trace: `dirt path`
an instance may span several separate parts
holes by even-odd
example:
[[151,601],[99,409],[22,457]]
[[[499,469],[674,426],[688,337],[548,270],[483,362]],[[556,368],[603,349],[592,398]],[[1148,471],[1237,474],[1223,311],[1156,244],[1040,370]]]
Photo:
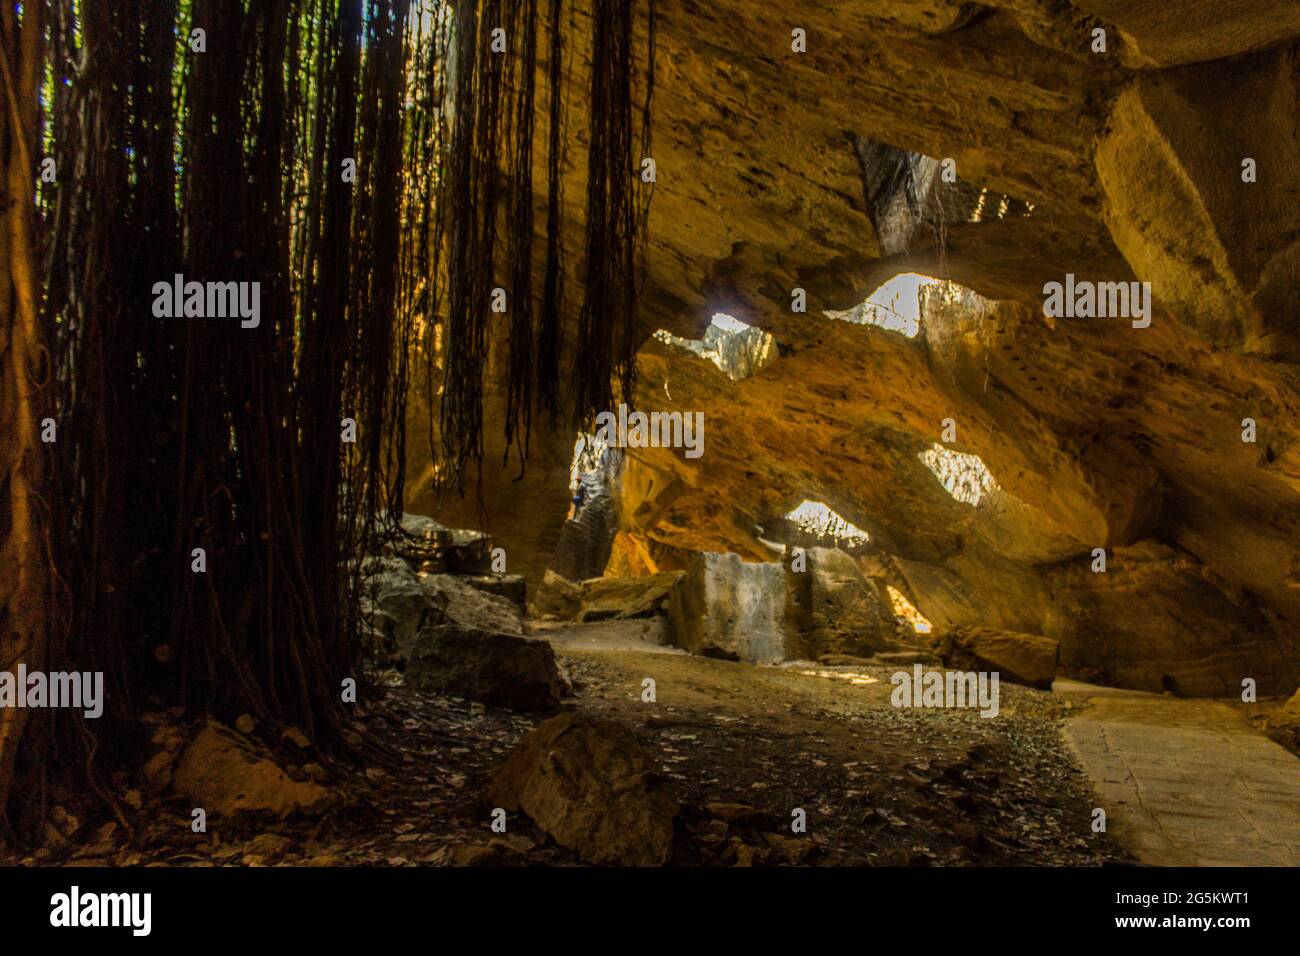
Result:
[[[549,639],[576,688],[569,707],[625,723],[665,776],[682,807],[673,862],[679,865],[1097,865],[1131,860],[1111,838],[1090,832],[1090,812],[1096,801],[1083,772],[1061,743],[1060,726],[1079,704],[1042,692],[1003,684],[999,717],[985,720],[972,711],[896,709],[890,703],[892,667],[758,666],[695,657],[661,645],[653,622],[615,622],[539,629],[533,635]],[[491,810],[482,797],[493,768],[537,719],[396,687],[368,719],[367,736],[403,751],[405,769],[372,773],[365,799],[313,831],[309,845],[291,847],[287,858],[324,854],[331,862],[403,865],[565,865],[579,861],[525,821],[504,837],[492,835],[487,826]],[[796,809],[806,815],[807,833],[795,838],[790,826]],[[645,678],[654,680],[654,701],[644,700]]]
[[[763,667],[697,657],[653,644],[654,631],[638,632],[634,622],[535,631],[550,640],[577,685],[577,707],[626,722],[664,769],[683,805],[694,855],[678,862],[746,863],[746,835],[718,834],[708,808],[716,804],[741,804],[758,812],[767,833],[789,833],[793,810],[804,809],[817,859],[800,861],[847,864],[1037,864],[1094,865],[1128,859],[1111,842],[1088,828],[1093,799],[1082,771],[1064,750],[1059,735],[1060,723],[1076,706],[1049,693],[1003,684],[1001,713],[992,720],[971,711],[893,708],[889,678],[898,667],[832,667],[810,664]],[[643,700],[646,677],[654,681],[655,701]],[[725,839],[708,853],[709,837]]]
[[1222,702],[1112,693],[1089,699],[1090,707],[1065,722],[1065,736],[1094,783],[1112,835],[1144,864],[1236,866],[1245,865],[1300,866],[1300,760],[1250,727],[1234,708]]
[[[1061,725],[1085,703],[1003,683],[998,717],[982,719],[975,710],[894,708],[890,703],[892,666],[748,665],[693,656],[660,645],[653,621],[540,628],[576,686],[567,707],[624,722],[661,771],[680,806],[672,861],[679,865],[1097,865],[1132,860],[1113,838],[1090,831],[1091,809],[1098,804],[1085,774],[1062,742]],[[212,819],[207,833],[195,834],[189,824],[189,803],[167,791],[124,776],[119,785],[134,788],[136,811],[130,828],[88,819],[18,863],[89,865],[570,865],[581,861],[522,816],[512,821],[508,834],[493,834],[486,789],[495,767],[544,716],[519,714],[403,686],[395,672],[391,684],[354,710],[350,733],[355,762],[330,761],[323,780],[339,800],[323,817],[307,820]],[[806,832],[796,835],[791,826],[796,810],[806,817]],[[646,678],[654,680],[654,700],[645,700]],[[306,767],[284,768],[297,780]]]

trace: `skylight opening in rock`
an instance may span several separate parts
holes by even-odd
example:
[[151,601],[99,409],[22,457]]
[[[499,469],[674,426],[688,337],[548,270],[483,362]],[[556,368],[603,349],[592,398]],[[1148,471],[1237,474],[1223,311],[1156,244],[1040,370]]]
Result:
[[824,503],[805,500],[784,517],[791,522],[802,532],[821,538],[832,538],[850,545],[865,543],[870,540],[869,534],[833,511]]
[[861,324],[872,324],[900,333],[910,338],[918,334],[921,309],[920,292],[923,287],[945,284],[942,280],[913,273],[904,273],[893,278],[882,285],[863,302],[852,309],[841,311],[827,310],[824,314],[829,318]]
[[759,328],[751,326],[725,313],[715,313],[701,340],[676,336],[666,330],[660,329],[654,333],[654,338],[672,347],[683,349],[710,361],[734,381],[750,377],[777,358],[776,340],[772,335]]
[[978,198],[966,221],[973,223],[1004,219],[1012,216],[1028,217],[1033,214],[1034,204],[994,192],[986,188],[981,188]]
[[895,616],[908,622],[913,628],[916,633],[923,634],[932,633],[932,623],[923,616],[915,606],[911,604],[901,592],[891,585],[887,585],[886,589]]
[[977,507],[982,496],[998,489],[998,484],[980,458],[976,455],[957,452],[936,443],[930,448],[918,454],[919,458],[955,500]]
[[742,332],[753,327],[728,314],[719,312],[713,314],[710,325],[719,329],[725,332],[734,334]]

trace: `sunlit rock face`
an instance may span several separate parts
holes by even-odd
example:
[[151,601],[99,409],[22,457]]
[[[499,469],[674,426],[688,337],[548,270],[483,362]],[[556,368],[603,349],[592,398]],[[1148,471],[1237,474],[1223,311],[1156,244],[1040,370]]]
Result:
[[1294,319],[1300,306],[1300,190],[1300,143],[1296,117],[1300,109],[1300,61],[1295,50],[1277,49],[1242,60],[1142,75],[1116,100],[1108,130],[1097,148],[1098,173],[1106,194],[1104,216],[1115,242],[1140,276],[1151,277],[1167,310],[1214,345],[1238,346],[1291,361],[1300,360],[1300,336]]
[[[708,409],[708,443],[698,462],[664,449],[630,452],[628,470],[657,476],[622,486],[623,532],[642,541],[652,554],[727,549],[753,560],[772,560],[760,532],[767,515],[787,513],[807,497],[823,501],[870,536],[876,562],[896,572],[935,631],[984,626],[1059,640],[1062,671],[1111,683],[1191,694],[1227,694],[1247,675],[1282,691],[1294,677],[1295,588],[1291,587],[1299,511],[1295,481],[1241,439],[1240,411],[1266,380],[1276,408],[1297,408],[1287,367],[1227,352],[1213,353],[1170,325],[1118,334],[1094,323],[1049,323],[1020,306],[935,297],[924,304],[916,340],[875,326],[806,318],[809,333],[761,376],[735,384],[708,363],[667,352],[656,342],[642,350],[641,373],[647,395],[673,394],[676,408]],[[938,443],[944,418],[958,423],[953,445]],[[1091,570],[1093,548],[1107,550],[1107,571]],[[1258,506],[1273,509],[1277,525],[1250,520]],[[1216,493],[1222,474],[1234,474],[1234,486]],[[1165,373],[1171,362],[1185,369],[1180,377]]]
[[982,628],[961,628],[945,636],[940,648],[945,664],[965,670],[993,670],[999,673],[1001,679],[1046,689],[1050,688],[1057,669],[1059,648],[1056,642],[1040,636]]
[[793,552],[790,563],[745,562],[736,554],[703,553],[696,555],[684,573],[674,581],[668,602],[670,639],[676,645],[697,654],[760,664],[846,654],[861,657],[896,648],[897,624],[879,592],[848,553],[835,549],[817,547]]
[[1217,0],[1185,0],[1175,5],[1159,0],[1072,0],[1072,6],[1103,21],[1115,24],[1122,40],[1125,65],[1136,67],[1165,67],[1207,61],[1268,48],[1300,35],[1300,8],[1289,0],[1263,0],[1227,8]]
[[[706,413],[704,455],[692,461],[670,448],[629,451],[618,486],[618,527],[607,568],[622,574],[685,569],[697,552],[731,552],[752,563],[774,560],[755,528],[807,500],[822,502],[870,535],[869,571],[907,596],[937,631],[981,626],[1059,640],[1061,670],[1122,685],[1195,694],[1238,692],[1245,677],[1277,693],[1295,690],[1300,652],[1300,379],[1294,342],[1300,197],[1299,21],[1295,3],[1131,0],[850,1],[783,4],[665,2],[660,4],[654,150],[659,173],[650,220],[637,403],[642,408]],[[494,535],[516,569],[540,581],[564,521],[571,429],[536,426],[528,471],[497,468],[504,449],[490,427],[483,482]],[[1072,275],[1084,282],[1150,282],[1152,324],[1044,316],[1044,285]],[[698,341],[718,311],[775,336],[779,357],[753,375],[732,377],[711,360],[651,338],[656,330]],[[914,336],[879,321],[843,321],[888,280],[908,272],[952,281],[920,290]],[[978,458],[996,484],[972,502],[956,499],[920,456],[935,446]],[[1008,198],[1003,215],[972,217],[966,205],[945,201],[941,218],[924,202],[947,158],[966,194]],[[566,241],[575,275],[581,275],[583,169],[570,180]],[[454,501],[418,509],[459,527],[477,522],[474,503]],[[503,406],[492,376],[486,384],[489,423]],[[790,52],[791,27],[807,30],[808,53]],[[1090,570],[1094,548],[1107,550],[1107,571]],[[807,311],[792,311],[793,289],[805,290]],[[1255,159],[1255,181],[1243,180],[1245,158]],[[1092,49],[1096,29],[1106,33],[1105,53]],[[585,90],[572,89],[574,109],[584,110]],[[954,441],[943,440],[943,421],[956,423]],[[579,2],[577,35],[589,25]]]
[[754,663],[772,663],[796,657],[793,629],[787,619],[785,573],[779,563],[745,563],[735,554],[702,553],[695,558],[671,591],[669,617],[673,643],[692,652],[708,656]]
[[805,564],[798,570],[792,570],[788,577],[792,615],[805,646],[805,655],[813,660],[828,654],[846,654],[863,657],[896,647],[896,621],[877,590],[852,558],[843,551],[825,548],[813,548],[804,553]]

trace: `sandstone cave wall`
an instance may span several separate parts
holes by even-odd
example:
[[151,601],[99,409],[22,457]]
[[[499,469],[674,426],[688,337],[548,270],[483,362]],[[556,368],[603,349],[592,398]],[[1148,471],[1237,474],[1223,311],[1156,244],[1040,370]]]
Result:
[[[1171,5],[1155,0],[988,0],[857,0],[769,5],[662,0],[653,151],[658,169],[641,318],[646,339],[657,329],[697,339],[714,311],[725,311],[776,336],[780,358],[741,383],[650,340],[641,352],[641,407],[707,411],[706,455],[693,463],[664,450],[628,456],[616,555],[627,567],[710,549],[765,559],[753,525],[807,497],[823,501],[872,535],[905,575],[924,612],[940,627],[982,623],[1060,638],[1065,666],[1131,687],[1173,683],[1186,693],[1225,692],[1250,675],[1264,687],[1294,690],[1300,658],[1300,378],[1296,348],[1300,213],[1300,5],[1274,0],[1231,6],[1208,0]],[[857,143],[863,137],[918,156],[954,159],[961,181],[1021,201],[1030,214],[916,230],[902,251],[881,242]],[[490,428],[484,483],[495,538],[507,544],[513,567],[537,579],[549,561],[567,504],[567,461],[573,441],[563,428],[533,437],[540,460],[525,473],[494,467],[502,449]],[[955,280],[983,297],[929,303],[919,338],[822,318],[822,308],[850,309],[887,278],[908,270]],[[1156,308],[1150,328],[1044,318],[1041,286],[1071,273],[1082,280],[1151,282]],[[974,508],[951,500],[916,459],[950,416],[958,422],[957,450],[980,455],[1003,489]],[[453,502],[430,507],[417,481],[409,507],[456,525],[478,526],[475,506]],[[582,168],[572,169],[566,246],[580,276]],[[1105,576],[1086,570],[1091,548],[1106,547],[1111,563]],[[808,30],[808,54],[789,52],[791,27]],[[790,291],[807,290],[808,313],[791,314]],[[1258,442],[1240,441],[1245,417],[1258,421]],[[1088,46],[1097,28],[1107,31],[1105,55]],[[1258,180],[1242,182],[1244,157],[1256,160]],[[489,422],[500,399],[488,382]]]

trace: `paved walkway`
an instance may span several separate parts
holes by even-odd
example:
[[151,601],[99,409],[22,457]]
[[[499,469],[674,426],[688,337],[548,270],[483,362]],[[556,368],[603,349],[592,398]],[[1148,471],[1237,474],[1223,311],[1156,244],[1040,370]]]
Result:
[[1129,692],[1093,696],[1085,684],[1054,689],[1089,698],[1090,708],[1066,722],[1064,735],[1090,777],[1107,817],[1108,833],[1145,863],[1156,865],[1238,866],[1243,865],[1300,865],[1300,760],[1250,727],[1232,706],[1214,701],[1181,699]]

